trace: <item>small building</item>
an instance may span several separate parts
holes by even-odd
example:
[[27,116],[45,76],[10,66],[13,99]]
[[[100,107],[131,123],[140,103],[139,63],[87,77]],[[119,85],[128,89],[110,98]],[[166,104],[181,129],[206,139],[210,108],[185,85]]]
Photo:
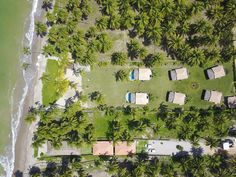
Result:
[[145,105],[149,103],[149,97],[147,93],[132,93],[128,92],[126,95],[126,101],[130,103],[133,103],[139,105]]
[[109,141],[98,141],[94,144],[93,145],[93,150],[92,148],[93,154],[94,155],[105,155],[109,156],[113,155],[113,143]]
[[115,155],[131,155],[136,153],[136,144],[137,143],[133,142],[129,144],[127,141],[123,141],[121,142],[117,142],[117,144],[115,146]]
[[130,80],[139,80],[144,81],[151,80],[152,76],[152,72],[151,69],[147,68],[137,68],[139,69],[135,69],[131,71],[130,76]]
[[212,91],[208,90],[205,90],[204,93],[204,100],[215,103],[216,104],[220,104],[221,102],[222,97],[222,93],[217,91],[211,90]]
[[187,79],[189,75],[188,72],[187,68],[181,67],[183,68],[174,69],[169,71],[170,79],[173,80],[182,80]]
[[230,96],[232,97],[227,97],[227,104],[229,108],[236,108],[236,96]]
[[185,104],[186,96],[185,94],[177,92],[168,92],[167,95],[168,93],[167,98],[168,102],[174,103],[179,105],[183,105]]
[[218,65],[218,66],[213,67],[209,69],[207,69],[206,73],[207,71],[207,77],[210,79],[215,79],[223,77],[226,75],[224,67],[222,65]]

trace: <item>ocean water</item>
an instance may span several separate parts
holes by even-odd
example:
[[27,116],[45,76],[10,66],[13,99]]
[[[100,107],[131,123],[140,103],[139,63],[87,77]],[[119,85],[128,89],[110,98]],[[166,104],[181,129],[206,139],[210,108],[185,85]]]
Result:
[[[13,148],[14,144],[13,137],[17,136],[13,132],[14,125],[19,121],[13,121],[13,118],[18,118],[14,114],[18,111],[19,115],[19,107],[15,107],[20,105],[21,96],[19,94],[23,94],[26,89],[23,84],[20,86],[16,84],[24,83],[23,74],[21,66],[22,64],[22,53],[23,43],[25,37],[25,33],[29,27],[27,27],[30,20],[30,14],[32,7],[33,0],[32,1],[26,0],[0,0],[0,138],[0,163],[1,165],[0,176],[11,176],[13,168],[14,157]],[[19,98],[15,99],[14,96],[17,95],[18,93]],[[13,104],[16,99],[17,103]]]

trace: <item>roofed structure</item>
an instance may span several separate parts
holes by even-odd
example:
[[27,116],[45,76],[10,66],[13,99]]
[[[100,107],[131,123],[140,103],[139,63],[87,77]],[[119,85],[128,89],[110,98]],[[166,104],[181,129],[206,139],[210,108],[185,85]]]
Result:
[[135,77],[133,77],[137,80],[144,80],[142,81],[146,80],[150,80],[152,77],[152,73],[151,69],[147,68],[138,68],[140,69],[135,69],[134,72]]
[[115,146],[115,155],[128,155],[135,154],[136,152],[136,144],[137,143],[133,142],[129,144],[128,143],[127,141],[123,141],[121,142],[122,141],[118,142],[117,143]]
[[140,105],[144,105],[148,104],[149,100],[149,97],[147,93],[135,93],[135,104]]
[[168,98],[167,98],[169,103],[170,102],[177,104],[182,105],[184,105],[185,104],[186,96],[185,94],[177,92],[169,92],[168,94]]
[[170,79],[173,80],[182,80],[187,79],[189,75],[188,76],[188,72],[187,68],[181,67],[183,68],[174,69],[170,71],[169,70],[170,75]]
[[113,143],[109,141],[97,141],[93,146],[93,155],[113,155]]
[[229,108],[236,108],[236,96],[230,96],[232,97],[227,97],[227,104]]
[[220,104],[221,100],[223,94],[220,92],[212,90],[213,91],[207,90],[206,90],[204,94],[204,100],[215,103],[216,104]]
[[209,79],[215,79],[220,78],[226,75],[224,68],[222,65],[218,65],[218,66],[213,67],[209,69],[207,69],[207,75]]

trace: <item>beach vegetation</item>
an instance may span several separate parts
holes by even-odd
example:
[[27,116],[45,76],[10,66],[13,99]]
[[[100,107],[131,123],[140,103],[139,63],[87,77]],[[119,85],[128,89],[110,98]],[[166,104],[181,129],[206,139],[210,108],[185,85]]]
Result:
[[30,63],[24,62],[22,64],[22,68],[25,70],[27,70],[30,65]]
[[26,122],[30,124],[34,122],[35,120],[36,122],[37,117],[36,119],[36,115],[32,114],[28,114],[25,119]]
[[37,36],[44,37],[47,33],[47,28],[46,24],[39,22],[38,21],[35,25],[35,28]]
[[28,47],[23,47],[23,54],[26,55],[30,55],[31,53],[30,48]]

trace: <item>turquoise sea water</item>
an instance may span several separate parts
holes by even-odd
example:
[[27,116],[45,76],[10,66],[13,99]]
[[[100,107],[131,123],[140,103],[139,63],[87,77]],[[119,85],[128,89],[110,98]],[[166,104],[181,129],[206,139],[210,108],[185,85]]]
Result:
[[24,32],[26,27],[25,22],[26,18],[29,14],[30,6],[30,2],[26,0],[0,0],[0,138],[0,155],[5,155],[6,151],[6,147],[10,144],[11,120],[11,100],[12,90],[16,83],[18,76],[21,76],[20,57],[19,59],[22,49],[22,41],[24,36]]

